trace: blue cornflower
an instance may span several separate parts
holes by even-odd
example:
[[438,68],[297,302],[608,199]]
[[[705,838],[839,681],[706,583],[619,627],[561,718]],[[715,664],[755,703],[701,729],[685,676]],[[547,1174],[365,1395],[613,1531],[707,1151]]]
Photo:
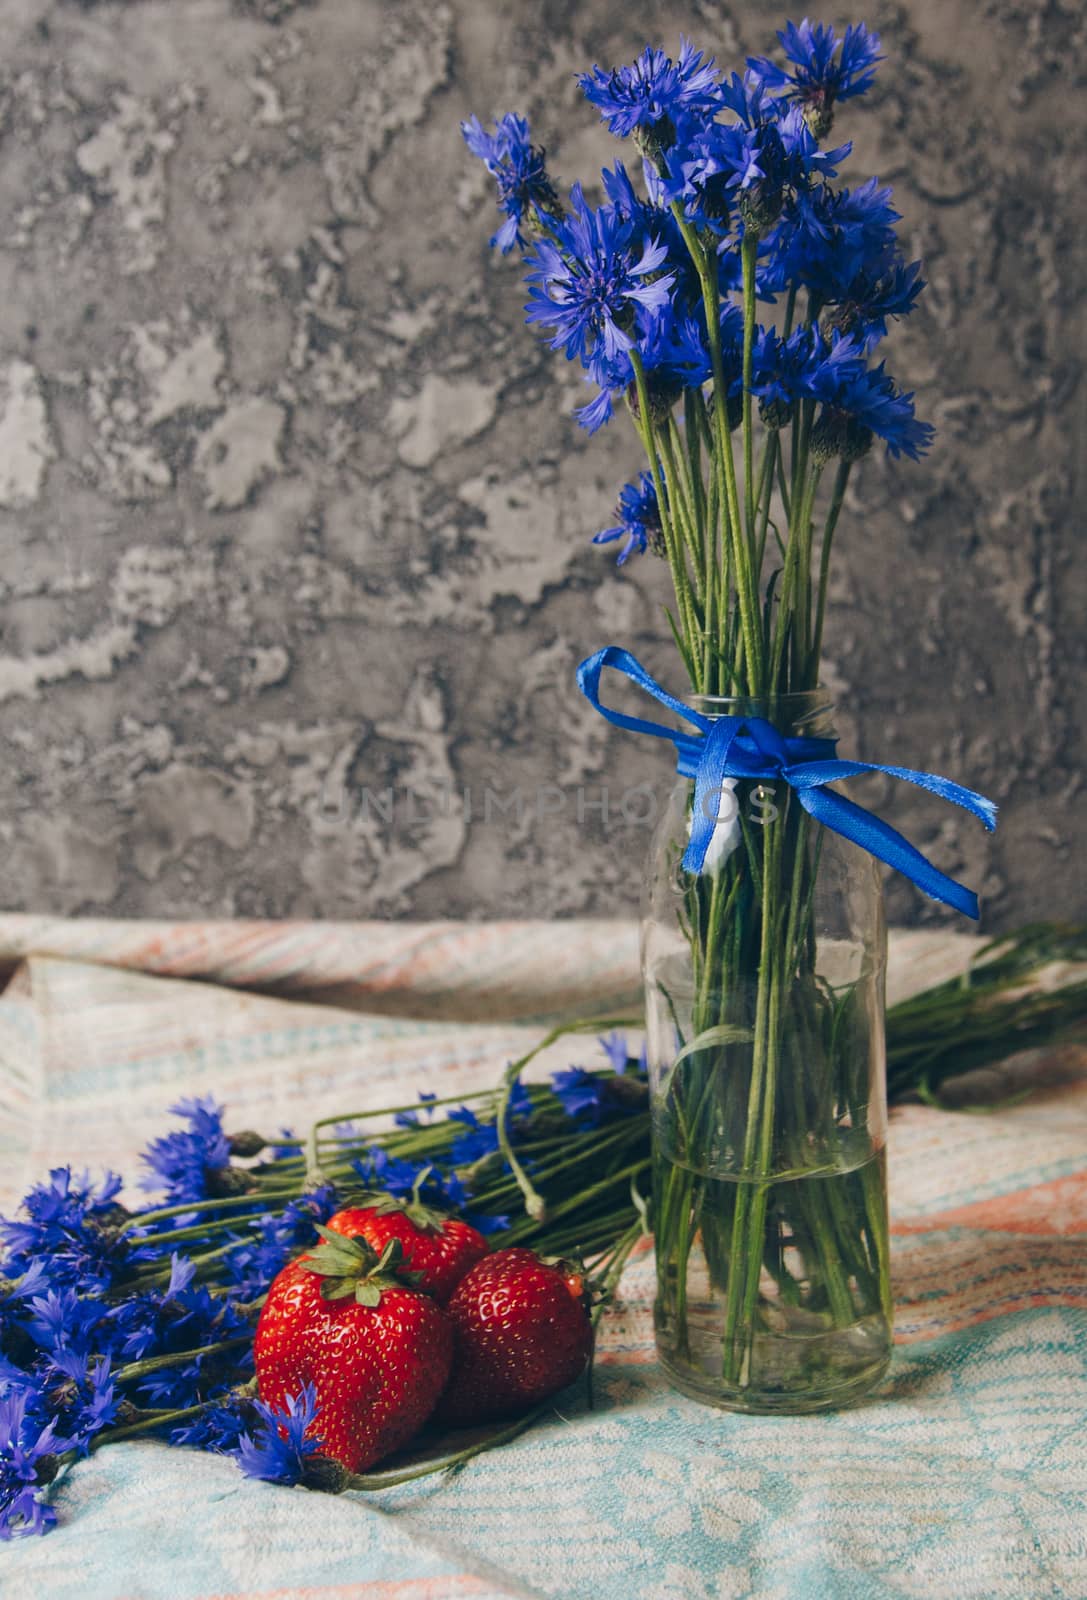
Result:
[[499,1147],[497,1125],[493,1120],[484,1123],[468,1105],[449,1111],[448,1120],[463,1124],[467,1131],[455,1139],[450,1148],[449,1159],[457,1165],[469,1165],[497,1151]]
[[644,141],[666,145],[676,116],[712,116],[717,104],[717,76],[713,59],[703,63],[702,53],[694,49],[690,41],[681,37],[679,58],[674,62],[661,50],[647,47],[633,64],[606,72],[594,65],[589,73],[579,74],[578,81],[587,100],[598,108],[611,133],[624,138],[637,130]]
[[867,348],[886,335],[888,318],[909,315],[924,287],[920,262],[907,263],[899,252],[894,228],[900,217],[890,204],[891,190],[872,179],[855,189],[835,191],[825,184],[799,195],[772,240],[773,259],[782,285],[806,287],[815,311],[825,310],[824,327],[856,337]]
[[318,1418],[318,1410],[315,1385],[306,1384],[300,1394],[287,1397],[285,1408],[278,1408],[258,1400],[253,1403],[261,1421],[255,1436],[247,1432],[242,1434],[237,1449],[237,1459],[246,1476],[288,1485],[297,1485],[305,1475],[309,1459],[319,1453],[323,1441],[315,1429]]
[[603,1113],[605,1080],[581,1067],[574,1066],[552,1073],[551,1080],[553,1091],[568,1116],[573,1120],[585,1126],[597,1126]]
[[750,74],[743,78],[735,73],[721,88],[722,105],[735,114],[735,122],[713,122],[692,128],[668,155],[668,171],[661,179],[662,190],[669,200],[681,200],[689,220],[727,232],[732,202],[737,201],[744,227],[763,231],[778,218],[787,202],[817,179],[833,177],[837,163],[849,154],[849,144],[823,153],[796,107],[785,111]]
[[625,1073],[628,1059],[628,1049],[626,1035],[616,1030],[609,1035],[600,1037],[599,1042],[605,1053],[611,1067],[616,1074],[621,1075]]
[[462,1211],[469,1200],[469,1189],[456,1171],[440,1172],[435,1169],[422,1186],[420,1192],[420,1197],[424,1204],[433,1204],[444,1210]]
[[163,1188],[170,1204],[202,1201],[221,1191],[219,1175],[229,1166],[230,1146],[222,1124],[223,1109],[209,1096],[195,1099],[184,1099],[170,1109],[173,1114],[186,1118],[189,1124],[188,1131],[176,1131],[152,1141],[140,1158],[152,1171],[143,1181],[143,1187],[153,1190]]
[[425,1116],[428,1121],[433,1117],[433,1103],[437,1097],[436,1092],[420,1091],[418,1096],[422,1109],[398,1113],[394,1117],[394,1124],[399,1127],[406,1128],[413,1128],[420,1125],[420,1119]]
[[[613,418],[616,399],[621,397],[625,390],[621,385],[617,384],[613,387],[609,385],[600,388],[593,400],[580,407],[575,408],[573,415],[581,427],[591,436]],[[586,378],[586,382],[592,382],[592,378]]]
[[[765,328],[759,326],[753,349],[752,393],[760,399],[760,415],[767,426],[780,429],[791,419],[795,401],[803,396],[810,396],[814,385],[837,382],[837,369],[846,362],[861,366],[860,350],[849,341],[839,340],[829,348],[817,331],[808,327],[796,328],[785,341],[773,327]],[[829,363],[829,377],[822,376]]]
[[869,32],[863,23],[848,27],[840,39],[831,25],[814,25],[805,18],[799,28],[790,21],[778,36],[793,71],[780,67],[765,57],[749,58],[748,66],[769,87],[784,90],[787,98],[797,101],[817,137],[823,137],[831,127],[834,104],[865,93],[874,81],[876,62],[882,59],[879,35]]
[[[662,315],[648,330],[638,352],[645,373],[651,414],[656,423],[665,420],[686,389],[699,389],[712,377],[705,323],[700,311],[697,315]],[[594,360],[589,380],[602,386],[593,401],[573,412],[578,422],[591,434],[611,419],[616,404],[625,395],[638,416],[638,401],[633,363],[627,352],[621,352],[613,360]],[[722,313],[722,335],[724,344],[731,338],[731,313],[736,309],[726,304]]]
[[634,248],[635,224],[620,217],[613,207],[590,208],[579,185],[575,185],[571,196],[573,215],[554,229],[554,238],[540,241],[527,259],[530,297],[525,316],[530,323],[541,323],[556,330],[549,343],[552,349],[564,349],[568,359],[579,358],[588,368],[599,355],[607,361],[632,350],[656,317],[667,309],[674,274],[660,271],[667,259],[667,246],[649,237]]
[[613,169],[603,168],[601,176],[606,195],[618,218],[634,223],[633,243],[635,250],[646,241],[660,241],[667,249],[667,270],[674,276],[668,299],[674,315],[681,317],[702,308],[701,285],[694,262],[683,240],[678,223],[668,206],[657,169],[648,161],[642,162],[650,199],[644,201],[635,189],[624,164],[617,161]]
[[66,1443],[56,1437],[56,1420],[42,1422],[31,1409],[32,1390],[15,1390],[0,1398],[0,1540],[8,1540],[15,1536],[43,1534],[56,1524],[56,1511],[38,1498],[45,1484],[51,1480],[50,1460]]
[[[460,1209],[467,1196],[467,1190],[456,1173],[441,1171],[429,1160],[417,1163],[392,1157],[382,1147],[374,1145],[362,1157],[353,1163],[353,1168],[368,1187],[378,1188],[400,1199],[416,1197],[424,1204],[441,1209]],[[456,1160],[457,1143],[453,1144],[451,1159]],[[452,1119],[458,1121],[465,1119],[453,1112]],[[474,1115],[462,1108],[467,1117]]]
[[[51,1280],[45,1257],[37,1256],[29,1264],[17,1281],[11,1283],[8,1299],[5,1304],[8,1310],[12,1310],[17,1302],[23,1300],[29,1301],[36,1295],[48,1292],[51,1287]],[[11,1257],[4,1260],[4,1277],[9,1274]]]
[[86,1356],[94,1346],[94,1338],[105,1316],[106,1306],[95,1298],[82,1296],[69,1286],[58,1290],[49,1289],[44,1296],[35,1296],[29,1300],[28,1319],[23,1325],[39,1348],[52,1352],[63,1350]]
[[752,357],[753,374],[751,391],[770,406],[786,408],[791,405],[797,394],[796,375],[806,355],[810,341],[804,328],[794,330],[788,340],[783,340],[775,328],[759,326],[756,331]]
[[635,1073],[627,1074],[626,1040],[621,1034],[614,1034],[608,1039],[601,1039],[613,1068],[611,1075],[574,1066],[552,1073],[551,1089],[572,1121],[583,1127],[596,1127],[606,1120],[636,1112],[644,1108],[646,1094],[642,1061]]
[[240,1296],[246,1299],[255,1298],[267,1289],[272,1280],[294,1255],[317,1242],[316,1224],[326,1222],[339,1203],[335,1188],[325,1185],[285,1204],[281,1215],[265,1215],[251,1220],[248,1235],[237,1236],[238,1242],[226,1258],[227,1271]]
[[884,440],[892,458],[905,455],[917,460],[930,446],[934,432],[932,426],[916,419],[912,393],[899,393],[883,365],[870,369],[859,359],[860,349],[851,339],[835,339],[822,362],[812,361],[804,378],[806,393],[822,402],[822,410],[812,430],[811,448],[817,459],[838,455],[851,460],[864,453],[874,435]]
[[[130,1296],[113,1308],[110,1314],[118,1354],[135,1361],[147,1357],[199,1349],[251,1330],[251,1320],[228,1297],[212,1294],[207,1286],[194,1284],[195,1264],[175,1254],[172,1259],[171,1276],[165,1290],[152,1289]],[[184,1365],[167,1367],[136,1380],[138,1395],[147,1404],[182,1407],[205,1397],[200,1389],[209,1370],[217,1361],[218,1352],[200,1355]]]
[[899,318],[909,315],[925,286],[925,281],[920,277],[921,263],[917,261],[910,263],[897,259],[889,262],[883,271],[859,271],[837,299],[825,320],[831,328],[859,339],[868,349],[887,335],[887,318]]
[[595,534],[592,542],[599,545],[624,539],[616,564],[621,567],[634,552],[643,553],[650,547],[655,553],[663,554],[663,533],[655,485],[650,473],[642,472],[637,483],[628,483],[621,489],[616,509],[617,524]]
[[510,1227],[512,1219],[509,1215],[481,1215],[469,1210],[463,1211],[463,1219],[485,1236],[504,1231]]
[[87,1454],[93,1437],[116,1419],[121,1398],[116,1393],[111,1371],[111,1359],[107,1355],[92,1366],[90,1356],[71,1350],[59,1349],[52,1352],[44,1377],[44,1396],[51,1412],[64,1433],[64,1449],[74,1449],[81,1455]]
[[894,226],[901,218],[890,204],[891,189],[881,188],[874,178],[857,188],[834,190],[827,184],[817,184],[797,194],[771,239],[771,261],[780,287],[805,287],[820,306],[840,298],[860,271],[880,270],[896,250]]
[[415,1163],[390,1156],[382,1147],[374,1145],[352,1163],[353,1169],[368,1186],[378,1187],[398,1197],[410,1195],[419,1175],[427,1163]]
[[[497,1122],[494,1118],[484,1121],[467,1104],[449,1111],[447,1120],[462,1124],[467,1131],[456,1138],[450,1148],[449,1158],[452,1165],[467,1166],[492,1154],[499,1149]],[[510,1086],[507,1115],[507,1126],[512,1140],[520,1135],[522,1122],[532,1113],[532,1099],[529,1091],[519,1077]]]
[[20,1204],[26,1218],[0,1219],[0,1239],[8,1248],[4,1274],[15,1279],[35,1268],[52,1287],[71,1286],[88,1293],[108,1289],[127,1256],[127,1246],[117,1238],[111,1225],[123,1214],[115,1199],[123,1181],[115,1174],[107,1174],[101,1184],[95,1186],[87,1173],[75,1178],[70,1167],[52,1169],[48,1182],[33,1186]]
[[285,1144],[276,1144],[271,1146],[266,1153],[266,1159],[272,1162],[298,1157],[301,1141],[297,1140],[293,1130],[282,1126],[280,1132],[280,1138],[292,1142]]
[[180,1447],[191,1447],[226,1455],[236,1455],[245,1432],[245,1424],[237,1399],[230,1397],[223,1404],[213,1406],[171,1429],[168,1436],[169,1444]]
[[482,160],[497,183],[499,207],[506,212],[506,220],[489,242],[506,254],[516,245],[523,246],[522,228],[526,222],[546,214],[557,220],[562,214],[560,202],[546,170],[544,149],[531,145],[527,120],[512,114],[508,114],[496,120],[494,134],[488,133],[476,115],[462,123],[461,132],[471,152]]
[[636,1060],[630,1056],[626,1034],[616,1031],[599,1041],[616,1076],[623,1077],[628,1075],[628,1069],[633,1061],[634,1070],[631,1076],[644,1077],[648,1071],[647,1054],[647,1043],[643,1042],[639,1055]]

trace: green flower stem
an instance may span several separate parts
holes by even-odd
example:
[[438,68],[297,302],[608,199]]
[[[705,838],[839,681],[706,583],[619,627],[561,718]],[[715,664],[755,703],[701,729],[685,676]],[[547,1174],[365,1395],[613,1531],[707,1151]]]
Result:
[[814,502],[825,465],[817,462],[810,467],[809,492],[802,509],[800,518],[794,531],[801,540],[798,573],[801,580],[798,610],[800,626],[799,650],[795,680],[802,690],[806,686],[813,631],[811,574],[814,515]]
[[[779,828],[777,822],[766,825],[761,884],[762,900],[754,1043],[741,1167],[745,1181],[738,1183],[729,1254],[729,1278],[723,1348],[723,1375],[727,1383],[738,1384],[743,1377],[745,1352],[738,1352],[736,1343],[742,1313],[747,1327],[750,1280],[754,1278],[756,1288],[763,1255],[763,1230],[760,1217],[765,1215],[765,1190],[761,1187],[752,1195],[750,1179],[760,1167],[772,1123],[772,1083],[776,1067],[776,1041],[768,1032],[771,996],[776,980],[776,964],[773,959],[774,887],[772,852]],[[766,1095],[767,1079],[771,1080],[771,1096]]]
[[829,577],[830,558],[835,530],[845,497],[851,470],[851,462],[840,461],[837,468],[824,527],[821,552],[815,627],[806,676],[807,685],[813,689],[818,682]]
[[418,1100],[386,1108],[371,1108],[334,1115],[320,1120],[313,1124],[305,1144],[307,1178],[314,1186],[322,1181],[323,1173],[319,1157],[319,1144],[336,1142],[321,1139],[319,1130],[342,1123],[351,1123],[447,1105],[454,1105],[491,1098],[495,1095],[495,1089],[486,1089],[440,1098],[421,1104]]
[[[600,1286],[600,1296],[593,1310],[593,1326],[597,1325],[606,1307],[608,1297],[617,1285],[631,1253],[645,1233],[642,1219],[640,1217],[628,1227],[605,1258],[609,1262]],[[596,1267],[599,1272],[603,1267],[603,1261]]]
[[[741,245],[744,332],[743,349],[743,414],[742,421],[745,488],[745,513],[747,538],[754,549],[756,543],[755,510],[756,506],[752,414],[753,350],[756,310],[756,286],[755,275],[758,246],[758,233],[749,227],[745,232]],[[759,567],[755,565],[755,578],[758,583]]]
[[756,515],[760,523],[758,530],[756,546],[756,569],[762,571],[770,522],[773,482],[780,444],[780,430],[770,429],[764,446],[757,475],[758,483],[756,502]]
[[[559,1160],[542,1164],[534,1171],[534,1180],[538,1182],[549,1181],[561,1172],[590,1163],[597,1168],[605,1154],[641,1138],[643,1117],[630,1117],[611,1129],[568,1135],[561,1143],[562,1153]],[[512,1179],[502,1187],[509,1189],[516,1185]],[[528,1146],[522,1145],[519,1152],[526,1155]],[[481,1192],[492,1193],[496,1191],[489,1189]]]
[[[815,411],[815,401],[803,400],[796,405],[793,426],[793,446],[791,468],[790,505],[793,509],[798,505],[801,493],[807,477],[810,449],[810,437]],[[790,513],[790,530],[794,527]]]
[[822,468],[817,468],[805,482],[799,503],[796,518],[790,521],[789,537],[780,595],[780,612],[778,629],[774,641],[770,672],[770,683],[777,686],[786,663],[786,651],[791,636],[794,640],[794,652],[798,647],[794,639],[800,627],[798,619],[803,609],[802,580],[801,571],[806,543],[804,529],[810,526],[813,505]]
[[677,425],[672,417],[659,434],[661,451],[664,457],[668,483],[673,486],[672,503],[675,521],[679,524],[692,565],[697,596],[702,608],[704,625],[706,595],[701,591],[704,572],[702,563],[697,520],[695,515],[693,489],[688,478],[685,451],[676,449]]
[[704,482],[701,457],[702,427],[705,411],[700,391],[688,388],[684,392],[684,429],[682,437],[682,449],[686,457],[688,478],[692,491],[696,525],[700,530],[707,531],[706,514],[706,487]]
[[[524,1243],[546,1256],[563,1256],[572,1255],[589,1258],[598,1250],[613,1248],[617,1236],[630,1226],[632,1208],[629,1203],[623,1210],[610,1213],[593,1227],[584,1227],[579,1223],[558,1232],[524,1237]],[[651,1165],[647,1159],[642,1171],[648,1173]]]
[[714,264],[710,261],[693,228],[684,215],[682,205],[677,202],[671,207],[701,283],[714,381],[714,414],[716,434],[716,464],[722,475],[721,503],[727,510],[727,521],[731,540],[743,640],[748,693],[760,694],[763,671],[762,633],[755,575],[752,569],[752,550],[744,537],[730,430],[727,415],[727,394],[719,325],[720,299]]
[[106,1445],[141,1436],[166,1426],[199,1415],[214,1406],[224,1404],[228,1396],[224,1395],[181,1409],[157,1411],[134,1423],[113,1429],[104,1429],[91,1439],[89,1449],[94,1451]]
[[788,290],[782,335],[783,340],[787,340],[792,331],[797,297],[797,289],[795,285]]
[[652,421],[648,387],[643,363],[637,351],[633,349],[630,353],[638,404],[634,422],[648,460],[657,499],[665,545],[688,651],[692,652],[700,630],[685,554],[676,529],[666,485],[660,468],[660,454]]
[[296,1188],[279,1187],[262,1192],[252,1192],[223,1198],[195,1201],[184,1204],[173,1205],[131,1215],[118,1230],[118,1234],[123,1235],[131,1230],[174,1217],[196,1212],[225,1210],[229,1208],[241,1208],[252,1209],[282,1197],[289,1198],[296,1194]]
[[[137,1241],[140,1246],[156,1246],[166,1244],[180,1244],[196,1239],[204,1239],[210,1235],[237,1228],[239,1222],[243,1224],[256,1219],[248,1215],[214,1219],[204,1224],[148,1236]],[[256,1216],[265,1216],[269,1214],[267,1210],[261,1210]],[[297,1191],[287,1191],[289,1197]]]
[[486,1437],[461,1450],[413,1468],[396,1469],[380,1473],[348,1475],[344,1485],[345,1490],[374,1492],[458,1468],[476,1456],[504,1444],[511,1442],[531,1427],[553,1408],[553,1402],[548,1400],[513,1422],[505,1425]]
[[[244,1239],[232,1240],[229,1244],[209,1250],[191,1253],[189,1259],[197,1265],[198,1270],[213,1262],[218,1261],[252,1241]],[[134,1285],[139,1288],[151,1287],[161,1283],[168,1283],[172,1272],[172,1265],[168,1264],[163,1267],[154,1266],[151,1271],[143,1270],[138,1271],[125,1287],[129,1288]]]
[[192,1349],[142,1359],[124,1366],[112,1374],[113,1381],[120,1383],[134,1380],[149,1374],[175,1366],[211,1354],[237,1348],[252,1343],[252,1332]]
[[[647,1162],[644,1157],[633,1163],[629,1164],[610,1176],[567,1198],[545,1212],[547,1223],[552,1224],[560,1218],[579,1212],[581,1208],[598,1196],[605,1193],[620,1182],[629,1183],[630,1177],[636,1177],[646,1170]],[[522,1224],[515,1224],[508,1236],[528,1231]],[[543,1218],[533,1218],[530,1211],[529,1216],[535,1222]]]
[[514,1084],[522,1072],[540,1053],[558,1040],[569,1035],[601,1030],[605,1031],[641,1025],[640,1019],[633,1022],[623,1019],[580,1020],[554,1027],[538,1045],[509,1066],[503,1076],[497,1097],[495,1120],[498,1145],[521,1191],[528,1216],[541,1222],[546,1214],[546,1204],[534,1187],[513,1149],[508,1125],[510,1101]]
[[[793,480],[792,468],[786,466],[785,451],[779,448],[777,454],[776,469],[778,493],[781,499],[785,515],[786,524],[790,523],[792,499],[790,486]],[[791,449],[790,460],[795,456],[796,438],[796,418],[790,428]]]

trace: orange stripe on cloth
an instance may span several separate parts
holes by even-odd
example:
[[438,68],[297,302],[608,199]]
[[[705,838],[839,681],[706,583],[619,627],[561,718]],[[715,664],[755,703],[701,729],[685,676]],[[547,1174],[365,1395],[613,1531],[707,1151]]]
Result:
[[1043,1238],[1014,1233],[938,1231],[897,1238],[891,1255],[896,1342],[909,1343],[929,1339],[1027,1308],[1087,1307],[1087,1254],[1078,1238],[1053,1235]]
[[417,1579],[368,1581],[364,1579],[343,1584],[250,1590],[223,1591],[207,1596],[205,1600],[359,1600],[360,1595],[369,1600],[448,1600],[461,1595],[496,1594],[504,1592],[492,1582],[468,1573],[462,1574],[445,1574]]
[[1025,1234],[1066,1236],[1087,1233],[1087,1172],[1081,1172],[914,1220],[892,1222],[893,1234],[917,1234],[955,1227]]

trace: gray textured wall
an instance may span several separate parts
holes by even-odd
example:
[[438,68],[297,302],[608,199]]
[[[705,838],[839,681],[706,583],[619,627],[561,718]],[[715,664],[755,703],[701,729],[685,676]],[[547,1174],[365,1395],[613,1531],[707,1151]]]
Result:
[[[574,816],[574,789],[667,780],[665,755],[607,730],[572,698],[573,665],[601,642],[626,642],[675,679],[660,613],[665,573],[650,561],[616,571],[588,542],[639,458],[622,424],[589,442],[567,418],[581,385],[522,328],[519,274],[487,254],[491,196],[456,133],[462,115],[525,108],[566,181],[615,153],[573,86],[574,70],[691,32],[727,62],[768,45],[784,14],[777,3],[662,5],[519,0],[2,0],[0,312],[0,815],[6,907],[71,913],[367,916],[615,913],[635,906],[643,831]],[[862,12],[891,54],[878,93],[838,124],[858,145],[857,170],[892,179],[931,286],[916,317],[893,341],[893,365],[941,431],[937,450],[921,467],[866,460],[853,490],[828,631],[831,669],[852,751],[942,770],[993,794],[1004,810],[997,839],[924,799],[871,785],[866,798],[987,895],[989,925],[1084,909],[1075,846],[1083,837],[1083,344],[1084,12],[1079,0],[882,0]],[[360,789],[449,784],[481,794],[568,785],[566,816],[468,818],[462,806],[424,823],[360,814]],[[896,884],[891,913],[912,920],[942,915]]]

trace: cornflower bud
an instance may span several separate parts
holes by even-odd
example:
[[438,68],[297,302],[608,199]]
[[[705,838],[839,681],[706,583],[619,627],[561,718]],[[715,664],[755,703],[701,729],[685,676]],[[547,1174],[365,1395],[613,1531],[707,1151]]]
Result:
[[847,443],[849,424],[849,419],[843,412],[824,407],[812,428],[809,445],[811,457],[816,463],[825,465],[829,461],[842,455]]
[[256,1156],[265,1148],[266,1142],[263,1136],[252,1130],[245,1130],[228,1136],[230,1154],[244,1158]]
[[[649,420],[655,426],[666,423],[683,392],[684,386],[679,379],[659,371],[652,371],[645,376],[648,400]],[[627,400],[635,420],[641,420],[640,404],[636,384],[632,383],[627,389]]]
[[795,410],[794,403],[776,398],[771,400],[759,399],[759,418],[768,429],[781,430],[791,423]]

